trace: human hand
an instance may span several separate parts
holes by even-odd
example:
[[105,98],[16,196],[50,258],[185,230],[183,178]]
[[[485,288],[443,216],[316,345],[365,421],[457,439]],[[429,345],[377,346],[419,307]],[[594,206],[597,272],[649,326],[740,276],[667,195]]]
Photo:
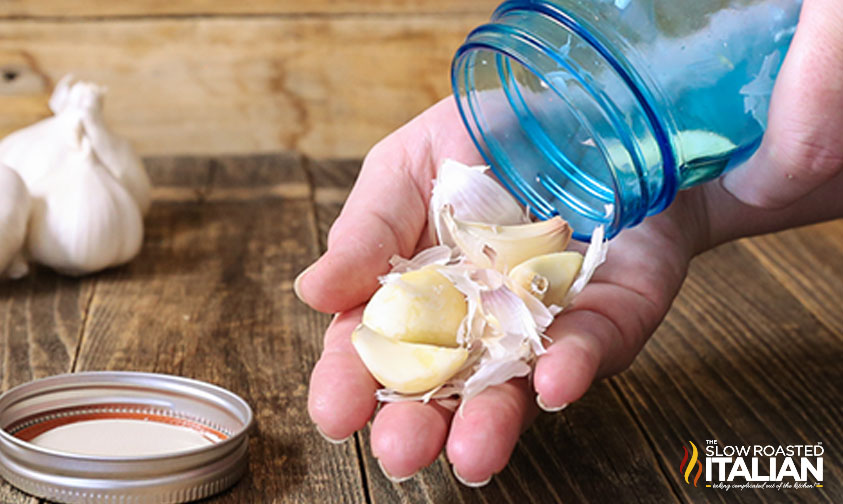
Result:
[[726,175],[722,180],[724,188],[743,203],[763,208],[783,208],[796,202],[817,188],[834,179],[843,170],[843,144],[840,140],[840,133],[843,128],[843,13],[838,0],[805,0],[803,6],[797,31],[776,82],[771,102],[768,125],[761,147],[749,162]]
[[[460,416],[439,405],[411,402],[386,404],[378,411],[371,428],[372,451],[386,473],[394,479],[406,478],[434,461],[444,447],[458,477],[469,484],[483,483],[505,466],[520,435],[538,411],[537,403],[549,410],[557,410],[581,397],[594,379],[617,373],[629,365],[666,313],[683,280],[688,263],[695,252],[705,246],[704,204],[699,190],[683,193],[669,210],[620,235],[612,243],[607,262],[598,269],[591,282],[546,332],[553,340],[546,354],[538,359],[532,384],[523,378],[490,388],[466,404]],[[362,306],[378,287],[377,277],[389,271],[388,259],[396,253],[406,258],[431,244],[426,230],[428,201],[436,169],[445,157],[476,164],[483,163],[460,121],[454,101],[447,98],[378,144],[366,158],[360,175],[340,215],[330,231],[327,252],[298,279],[296,291],[313,308],[330,313],[339,312],[326,331],[324,351],[311,376],[308,408],[312,419],[327,438],[341,440],[364,427],[375,411],[377,385],[349,342],[352,330],[361,322]]]

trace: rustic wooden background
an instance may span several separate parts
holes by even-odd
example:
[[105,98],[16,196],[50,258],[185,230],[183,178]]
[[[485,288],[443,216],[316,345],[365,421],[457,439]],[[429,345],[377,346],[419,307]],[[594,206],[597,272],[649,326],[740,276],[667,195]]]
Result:
[[387,133],[450,92],[449,67],[452,55],[469,30],[487,19],[498,0],[199,0],[177,1],[147,0],[0,0],[0,136],[49,114],[46,103],[54,83],[67,72],[109,86],[105,115],[117,130],[132,138],[144,155],[261,153],[293,150],[321,159],[362,157],[370,146]]
[[[0,284],[0,389],[61,372],[109,369],[172,373],[216,383],[244,396],[257,413],[249,475],[231,490],[209,503],[273,502],[492,502],[843,502],[843,427],[843,221],[728,244],[697,259],[687,282],[664,324],[629,371],[594,386],[585,398],[562,413],[541,416],[517,446],[511,464],[484,489],[465,489],[454,480],[444,456],[412,480],[396,486],[384,478],[370,455],[366,430],[340,446],[329,445],[314,431],[306,413],[307,378],[319,354],[328,317],[309,310],[292,295],[293,277],[324,250],[324,238],[357,172],[360,158],[375,141],[448,92],[448,67],[452,53],[469,28],[485,20],[497,0],[294,0],[216,1],[0,0],[0,135],[45,116],[50,87],[67,71],[109,86],[107,119],[140,147],[157,187],[141,256],[127,266],[77,280],[40,269],[21,281]],[[753,491],[723,493],[686,485],[678,475],[683,443],[708,439],[729,443],[822,443],[826,447],[824,488],[780,493]],[[0,503],[37,503],[4,483],[0,487]]]
[[[510,465],[484,489],[468,489],[457,483],[444,456],[407,483],[393,484],[382,475],[369,450],[367,429],[337,447],[318,436],[306,413],[307,378],[319,354],[329,317],[312,311],[297,300],[291,290],[294,276],[322,252],[327,232],[357,172],[359,162],[316,161],[297,155],[157,158],[147,162],[157,187],[141,255],[129,265],[80,279],[64,278],[41,268],[23,280],[0,284],[0,373],[3,389],[49,374],[87,370],[133,370],[176,374],[216,383],[242,395],[254,408],[257,423],[250,449],[250,471],[241,483],[208,503],[391,503],[712,502],[788,502],[836,504],[843,501],[843,425],[843,390],[843,220],[725,245],[694,260],[688,280],[667,319],[628,372],[594,385],[587,395],[562,413],[542,415],[517,446]],[[727,444],[797,444],[821,442],[826,449],[823,488],[777,492],[757,490],[723,492],[685,484],[679,472],[683,444],[690,440],[702,447],[708,438]],[[4,483],[0,487],[0,503],[37,503]]]

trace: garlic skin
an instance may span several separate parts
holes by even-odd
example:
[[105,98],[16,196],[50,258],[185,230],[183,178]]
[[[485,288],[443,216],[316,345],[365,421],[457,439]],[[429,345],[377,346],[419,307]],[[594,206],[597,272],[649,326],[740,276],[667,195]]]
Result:
[[[144,234],[141,212],[135,200],[98,158],[88,138],[81,134],[76,149],[67,150],[63,164],[53,170],[48,177],[41,177],[31,188],[33,202],[27,248],[33,259],[60,272],[72,275],[80,275],[118,265],[129,261],[139,252]],[[83,130],[80,122],[78,134]]]
[[392,270],[380,279],[383,285],[364,310],[363,323],[352,333],[352,344],[369,371],[384,386],[375,393],[379,402],[434,401],[455,406],[458,396],[460,412],[466,403],[489,387],[530,374],[534,361],[545,352],[546,331],[558,313],[585,287],[598,267],[606,260],[608,247],[602,226],[595,229],[585,255],[565,251],[573,234],[568,224],[559,217],[531,224],[515,201],[479,167],[470,167],[448,160],[441,168],[430,204],[429,228],[435,227],[441,244],[422,251],[412,258],[391,257]]
[[28,273],[28,266],[22,255],[31,205],[31,200],[29,192],[24,182],[16,172],[0,163],[0,277],[19,278]]
[[475,265],[482,268],[493,268],[499,271],[509,271],[517,265],[534,256],[564,251],[570,240],[572,231],[566,222],[559,217],[527,224],[505,226],[461,221],[453,217],[450,209],[446,206],[441,213],[443,221],[460,250]]
[[452,347],[457,347],[457,336],[461,325],[467,314],[467,303],[464,295],[445,277],[432,267],[426,267],[419,270],[408,272],[385,284],[374,294],[364,310],[362,320],[364,325],[386,337],[402,341]]
[[453,208],[453,214],[456,219],[470,222],[493,223],[500,225],[513,225],[530,223],[530,219],[525,209],[500,184],[487,174],[489,166],[470,166],[447,158],[439,167],[433,188],[429,206],[429,220],[439,242],[453,247],[455,245],[439,213],[444,206],[448,205]]
[[96,156],[116,180],[127,189],[143,214],[148,210],[151,200],[151,184],[141,161],[127,140],[113,133],[105,123],[103,116],[103,102],[104,88],[88,82],[76,82],[72,76],[66,76],[57,83],[49,104],[55,115],[12,133],[0,141],[0,161],[19,173],[27,185],[31,188],[63,166],[67,158],[73,155],[75,130],[80,122]]

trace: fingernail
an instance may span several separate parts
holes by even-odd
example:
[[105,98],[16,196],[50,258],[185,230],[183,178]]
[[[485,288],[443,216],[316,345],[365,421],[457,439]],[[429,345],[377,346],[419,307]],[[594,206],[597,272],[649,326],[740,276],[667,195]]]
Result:
[[306,268],[298,275],[294,281],[294,285],[293,286],[296,297],[303,302],[305,302],[302,295],[300,290],[301,282],[303,278],[315,265],[315,263],[310,265]]
[[465,486],[473,488],[479,488],[484,486],[488,484],[491,480],[493,476],[489,476],[486,480],[479,482],[470,482],[465,479],[457,472],[456,467],[452,465],[452,469],[453,473],[457,480]]
[[543,410],[547,412],[557,412],[561,411],[565,409],[569,406],[569,403],[564,403],[560,406],[554,407],[547,406],[543,401],[540,395],[536,395],[536,401],[539,407]]
[[416,474],[414,473],[403,477],[397,478],[392,476],[387,472],[382,463],[380,459],[376,459],[379,467],[382,472],[387,479],[394,483],[401,483],[410,479]]
[[333,444],[338,445],[343,443],[348,440],[351,436],[341,439],[336,439],[332,438],[325,434],[323,430],[317,425],[315,425],[317,432],[327,441]]

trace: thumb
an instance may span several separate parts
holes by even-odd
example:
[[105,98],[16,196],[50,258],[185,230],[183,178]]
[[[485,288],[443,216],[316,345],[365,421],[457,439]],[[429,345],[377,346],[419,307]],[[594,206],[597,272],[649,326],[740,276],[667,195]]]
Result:
[[316,310],[331,313],[345,311],[366,301],[378,287],[378,276],[389,271],[389,260],[393,255],[410,256],[415,248],[426,222],[426,205],[411,165],[401,154],[401,145],[388,138],[372,150],[364,163],[359,176],[338,218],[329,232],[327,252],[297,277],[294,288],[297,296]]
[[758,152],[744,165],[727,174],[722,180],[723,187],[738,199],[746,204],[766,208],[780,208],[795,202],[835,176],[843,167],[843,145],[838,138],[843,127],[843,14],[839,8],[839,0],[805,0],[798,28],[775,86],[770,109],[769,126]]

